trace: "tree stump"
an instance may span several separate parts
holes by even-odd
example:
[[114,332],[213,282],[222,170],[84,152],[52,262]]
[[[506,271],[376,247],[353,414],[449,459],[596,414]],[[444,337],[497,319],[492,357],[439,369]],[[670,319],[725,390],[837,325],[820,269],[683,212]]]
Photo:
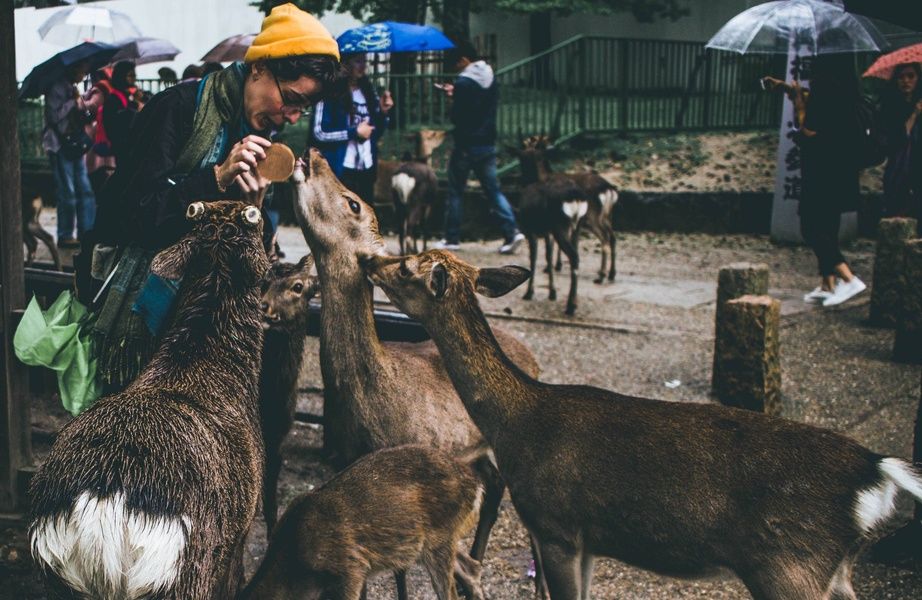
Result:
[[922,239],[911,239],[903,243],[903,274],[899,306],[899,314],[896,326],[893,354],[893,359],[899,362],[915,364],[922,364]]
[[[738,262],[721,267],[719,271],[716,308],[715,323],[719,324],[722,319],[722,314],[725,304],[730,300],[746,295],[764,295],[768,294],[769,272],[768,264],[760,263]],[[716,339],[712,372],[712,387],[716,392],[717,382],[721,377],[719,364],[717,360]]]
[[879,221],[871,300],[870,299],[869,323],[882,327],[895,327],[899,318],[900,300],[904,283],[903,274],[903,251],[905,242],[916,237],[917,220],[910,218],[887,218]]
[[781,382],[779,333],[780,327],[780,301],[765,295],[746,295],[726,302],[718,320],[715,347],[715,373],[720,373],[714,382],[715,392],[723,405],[743,408],[778,416],[781,411]]

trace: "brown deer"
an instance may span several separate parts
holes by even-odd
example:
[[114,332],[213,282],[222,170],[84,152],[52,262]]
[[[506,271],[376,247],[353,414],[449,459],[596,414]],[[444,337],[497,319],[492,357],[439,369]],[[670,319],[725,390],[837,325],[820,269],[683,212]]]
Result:
[[148,365],[124,391],[103,398],[62,429],[49,456],[31,482],[32,518],[30,533],[33,557],[40,566],[53,597],[208,599],[235,597],[241,584],[244,541],[258,507],[264,457],[259,421],[258,385],[263,334],[259,306],[259,282],[269,265],[261,240],[262,223],[259,209],[239,202],[191,203],[187,215],[193,223],[191,232],[173,246],[155,255],[150,271],[170,280],[182,279],[173,322]]
[[41,241],[49,250],[56,270],[62,271],[62,264],[60,255],[53,236],[42,227],[39,220],[44,204],[41,195],[29,193],[24,187],[22,197],[22,225],[23,241],[27,247],[26,260],[26,266],[33,266],[38,247],[38,242]]
[[296,264],[276,262],[261,282],[261,304],[265,337],[262,355],[262,369],[260,377],[260,415],[266,450],[266,466],[263,484],[263,511],[268,535],[273,531],[277,518],[277,491],[279,475],[282,463],[281,446],[293,423],[297,400],[297,382],[303,359],[308,322],[310,301],[319,291],[319,280],[312,274],[313,258],[309,253]]
[[442,130],[422,130],[416,133],[416,157],[405,155],[402,162],[391,177],[392,196],[398,228],[400,253],[408,253],[407,236],[411,237],[413,251],[418,252],[418,238],[421,233],[423,241],[423,250],[427,245],[427,237],[426,224],[436,199],[438,188],[438,182],[436,174],[432,167],[432,154],[445,140],[446,132]]
[[675,403],[633,397],[586,386],[541,384],[515,366],[497,344],[474,295],[505,295],[529,276],[523,267],[475,268],[445,252],[431,251],[412,257],[370,257],[368,275],[407,314],[421,321],[440,349],[453,382],[467,408],[493,450],[519,516],[536,541],[552,600],[588,599],[594,556],[606,556],[667,575],[697,577],[727,568],[740,577],[756,600],[856,599],[849,577],[857,555],[895,510],[894,499],[902,490],[922,501],[922,476],[905,460],[878,455],[837,433],[765,415],[716,405]]
[[[453,388],[437,348],[431,341],[416,343],[381,343],[374,328],[372,288],[359,262],[365,257],[385,253],[374,210],[339,182],[320,153],[315,150],[296,167],[297,197],[294,210],[316,262],[322,297],[320,351],[320,363],[324,386],[324,444],[338,456],[337,464],[345,465],[372,451],[403,444],[418,444],[458,452],[478,443],[482,437]],[[502,497],[504,485],[493,466],[484,474],[486,491],[471,556],[481,561]],[[535,377],[539,371],[532,353],[511,335],[495,332],[509,356],[526,372]]]
[[479,447],[457,458],[425,446],[406,445],[377,451],[360,459],[319,488],[295,498],[284,514],[270,542],[265,558],[241,597],[245,600],[293,600],[305,598],[359,600],[368,576],[381,571],[405,571],[419,562],[428,572],[438,600],[457,600],[453,577],[456,573],[473,600],[483,600],[479,564],[458,550],[458,544],[474,525],[483,493],[482,482],[475,471],[475,464],[485,459],[486,447]]

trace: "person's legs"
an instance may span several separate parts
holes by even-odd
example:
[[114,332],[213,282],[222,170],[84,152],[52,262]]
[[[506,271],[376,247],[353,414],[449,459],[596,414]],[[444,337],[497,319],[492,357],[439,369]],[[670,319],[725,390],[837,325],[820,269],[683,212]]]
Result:
[[70,163],[58,153],[50,153],[49,155],[55,187],[57,218],[57,242],[74,238],[74,225],[76,198],[72,171],[69,167]]
[[76,195],[76,212],[78,237],[83,237],[84,233],[93,229],[95,221],[96,207],[96,201],[88,175],[85,161],[82,156],[73,161],[74,179],[74,183]]
[[460,230],[462,215],[462,198],[467,182],[467,177],[470,171],[470,164],[467,150],[455,147],[451,154],[448,167],[448,193],[445,208],[445,227],[444,238],[447,244],[456,244],[460,242]]
[[495,147],[477,148],[476,152],[472,152],[472,164],[475,175],[480,183],[486,196],[492,203],[492,207],[499,221],[506,242],[510,242],[518,231],[517,226],[512,208],[508,201],[501,191],[499,185],[496,168],[496,154]]

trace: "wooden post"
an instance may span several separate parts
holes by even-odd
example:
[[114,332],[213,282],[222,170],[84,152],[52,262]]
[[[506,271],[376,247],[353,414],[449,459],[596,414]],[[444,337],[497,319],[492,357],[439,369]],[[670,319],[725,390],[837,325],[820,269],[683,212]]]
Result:
[[6,132],[6,140],[0,146],[0,511],[14,511],[23,509],[26,502],[21,471],[32,465],[30,408],[27,395],[28,385],[26,368],[13,356],[12,341],[15,325],[18,321],[15,312],[24,309],[23,249],[21,216],[19,144],[16,113],[17,95],[15,60],[14,14],[12,0],[0,0],[0,131]]
[[887,218],[879,221],[872,293],[870,302],[869,319],[871,324],[883,327],[894,327],[898,321],[900,301],[904,284],[903,277],[903,251],[905,242],[916,237],[917,220],[910,218]]
[[[715,332],[723,318],[722,314],[727,302],[745,295],[764,295],[768,294],[769,268],[765,263],[757,263],[739,262],[724,266],[719,269],[715,322]],[[716,338],[712,374],[712,387],[716,391],[718,382],[721,378],[721,366],[717,359]]]
[[922,239],[911,239],[903,243],[903,279],[905,283],[901,291],[899,307],[899,315],[896,325],[896,330],[893,353],[893,359],[899,362],[922,364]]
[[720,378],[714,381],[715,393],[723,404],[778,416],[781,411],[781,379],[779,341],[780,317],[780,301],[765,295],[746,295],[727,302],[717,324],[717,333],[715,347],[715,362],[719,367]]

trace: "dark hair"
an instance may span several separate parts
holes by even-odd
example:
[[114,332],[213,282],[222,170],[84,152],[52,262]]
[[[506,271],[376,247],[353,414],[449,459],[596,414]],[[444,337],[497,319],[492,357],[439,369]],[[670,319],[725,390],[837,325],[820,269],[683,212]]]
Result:
[[[912,112],[916,103],[922,98],[922,69],[918,63],[902,63],[893,68],[893,73],[886,88],[881,94],[881,113],[890,116],[894,119],[904,122]],[[899,73],[907,67],[912,69],[917,75],[918,82],[909,103],[898,88],[897,81]]]
[[913,62],[911,63],[902,63],[894,67],[890,80],[890,84],[894,87],[896,87],[897,82],[900,72],[907,68],[912,69],[915,73],[919,82],[916,86],[914,96],[918,98],[922,89],[922,67],[919,63]]
[[455,47],[446,51],[446,60],[451,63],[456,63],[462,58],[466,58],[471,61],[475,61],[481,58],[479,53],[474,45],[467,39],[455,42]]
[[339,68],[339,61],[331,55],[318,55],[312,54],[270,59],[263,60],[268,71],[280,81],[296,81],[302,76],[307,76],[315,79],[323,85],[328,85],[336,79]]
[[127,81],[126,81],[128,74],[135,71],[135,62],[128,60],[120,61],[113,67],[112,75],[110,80],[112,84],[116,89],[123,90],[128,87]]
[[172,68],[168,67],[161,67],[157,72],[160,79],[165,82],[170,82],[174,83],[177,81],[177,77],[176,73]]
[[189,64],[183,71],[182,75],[182,79],[184,80],[192,78],[201,78],[203,75],[203,68],[197,65]]
[[219,62],[206,62],[201,66],[202,72],[201,76],[204,77],[211,73],[216,72],[223,70],[223,65]]
[[109,80],[110,78],[109,72],[104,68],[99,68],[94,71],[91,75],[91,82],[95,84],[96,83],[103,80]]

